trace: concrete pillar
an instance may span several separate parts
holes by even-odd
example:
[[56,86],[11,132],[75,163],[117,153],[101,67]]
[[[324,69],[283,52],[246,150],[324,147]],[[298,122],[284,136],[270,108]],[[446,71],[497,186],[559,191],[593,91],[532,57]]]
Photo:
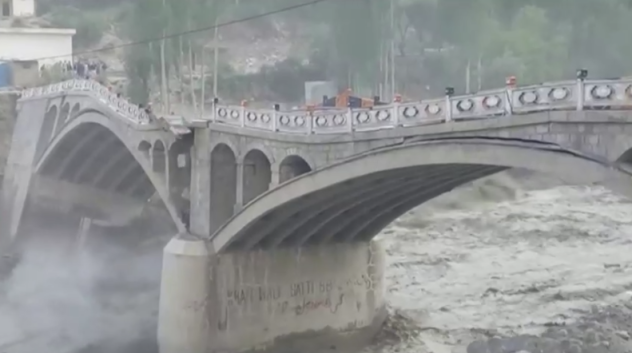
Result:
[[275,163],[275,164],[271,166],[271,175],[269,189],[273,189],[275,187],[280,184],[280,175],[279,171],[280,165]]
[[160,353],[208,353],[211,347],[209,308],[210,284],[210,256],[206,242],[193,237],[184,235],[175,237],[167,244],[164,250],[160,296],[158,328],[158,340]]
[[0,214],[0,237],[8,243],[12,242],[17,235],[31,183],[35,162],[47,146],[48,140],[41,138],[47,109],[47,100],[39,100],[23,105],[19,112],[16,120],[11,142],[11,146],[4,172],[4,177],[2,181],[2,186]]
[[243,161],[237,163],[236,168],[236,174],[237,179],[236,186],[236,201],[234,205],[234,209],[233,213],[239,212],[243,206],[244,188],[244,165]]
[[161,353],[241,352],[256,349],[262,352],[354,351],[368,344],[386,317],[383,277],[384,271],[384,250],[377,242],[364,242],[306,247],[209,254],[205,242],[191,238],[177,237],[168,244],[164,253],[158,334]]
[[211,181],[211,164],[208,133],[196,133],[194,145],[191,151],[191,167],[190,192],[190,233],[200,236],[209,236],[211,233],[211,219],[210,215],[211,209],[211,193],[210,189]]

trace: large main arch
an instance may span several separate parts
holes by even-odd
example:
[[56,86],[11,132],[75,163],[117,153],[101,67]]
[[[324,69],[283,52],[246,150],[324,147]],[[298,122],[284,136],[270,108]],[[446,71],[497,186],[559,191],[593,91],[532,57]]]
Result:
[[387,147],[367,152],[289,181],[283,185],[260,196],[221,227],[212,237],[214,251],[222,251],[229,248],[250,249],[257,247],[300,246],[306,243],[322,244],[334,241],[350,241],[371,239],[390,223],[407,211],[462,184],[511,168],[522,168],[558,176],[569,182],[587,184],[598,183],[632,197],[632,186],[629,173],[607,162],[564,149],[556,145],[533,141],[499,140],[464,138],[419,142]]
[[[140,203],[145,202],[155,194],[160,196],[178,231],[185,233],[186,229],[175,206],[171,201],[166,183],[166,173],[155,172],[152,167],[152,160],[145,149],[161,139],[142,139],[142,133],[151,138],[151,132],[140,132],[132,129],[122,121],[115,121],[97,111],[85,111],[77,116],[65,126],[54,138],[43,152],[35,167],[36,180],[54,180],[62,185],[75,185],[84,186],[104,192],[103,195],[119,195],[134,199]],[[102,203],[112,202],[112,198],[106,197],[98,201]],[[116,205],[111,205],[109,209],[116,209]],[[162,147],[154,145],[154,149]],[[161,165],[166,165],[163,160]]]

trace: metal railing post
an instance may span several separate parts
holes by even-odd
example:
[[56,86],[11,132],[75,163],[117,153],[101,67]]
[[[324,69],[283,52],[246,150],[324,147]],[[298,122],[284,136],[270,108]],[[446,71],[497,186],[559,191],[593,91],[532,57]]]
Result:
[[576,111],[583,111],[585,103],[585,80],[588,74],[588,69],[579,69],[576,74],[577,78],[576,93]]
[[451,98],[454,94],[454,88],[452,87],[447,87],[445,90],[445,112],[446,116],[445,117],[445,121],[446,123],[452,121],[453,116],[452,111]]

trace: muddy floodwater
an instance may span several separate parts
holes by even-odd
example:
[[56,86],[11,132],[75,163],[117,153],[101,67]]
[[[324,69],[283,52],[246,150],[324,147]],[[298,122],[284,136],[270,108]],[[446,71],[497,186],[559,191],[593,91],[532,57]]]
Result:
[[[410,212],[383,231],[379,237],[385,244],[388,252],[387,293],[391,314],[383,332],[366,352],[435,353],[493,353],[525,351],[533,353],[632,352],[632,203],[600,187],[564,186],[551,179],[502,174],[463,188]],[[141,250],[104,244],[99,252],[77,256],[55,251],[51,243],[33,247],[12,274],[0,287],[0,351],[11,353],[122,352],[155,353],[154,341],[160,265],[160,241]]]

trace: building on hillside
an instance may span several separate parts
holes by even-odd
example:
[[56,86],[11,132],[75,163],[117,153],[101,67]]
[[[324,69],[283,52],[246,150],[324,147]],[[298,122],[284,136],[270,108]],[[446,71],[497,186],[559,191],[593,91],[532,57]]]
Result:
[[72,61],[73,52],[72,39],[76,32],[76,29],[34,28],[18,28],[12,27],[4,28],[0,27],[0,60],[5,61],[28,61],[37,60],[39,66],[50,65],[60,62]]
[[34,79],[34,73],[40,75],[40,68],[48,67],[60,62],[65,67],[65,63],[73,61],[73,37],[76,33],[76,29],[49,28],[47,21],[35,17],[35,0],[0,0],[0,64],[2,64],[2,74],[0,78],[0,83],[4,88],[17,87],[28,87],[36,83]]
[[35,0],[0,0],[0,17],[28,17],[35,16]]

